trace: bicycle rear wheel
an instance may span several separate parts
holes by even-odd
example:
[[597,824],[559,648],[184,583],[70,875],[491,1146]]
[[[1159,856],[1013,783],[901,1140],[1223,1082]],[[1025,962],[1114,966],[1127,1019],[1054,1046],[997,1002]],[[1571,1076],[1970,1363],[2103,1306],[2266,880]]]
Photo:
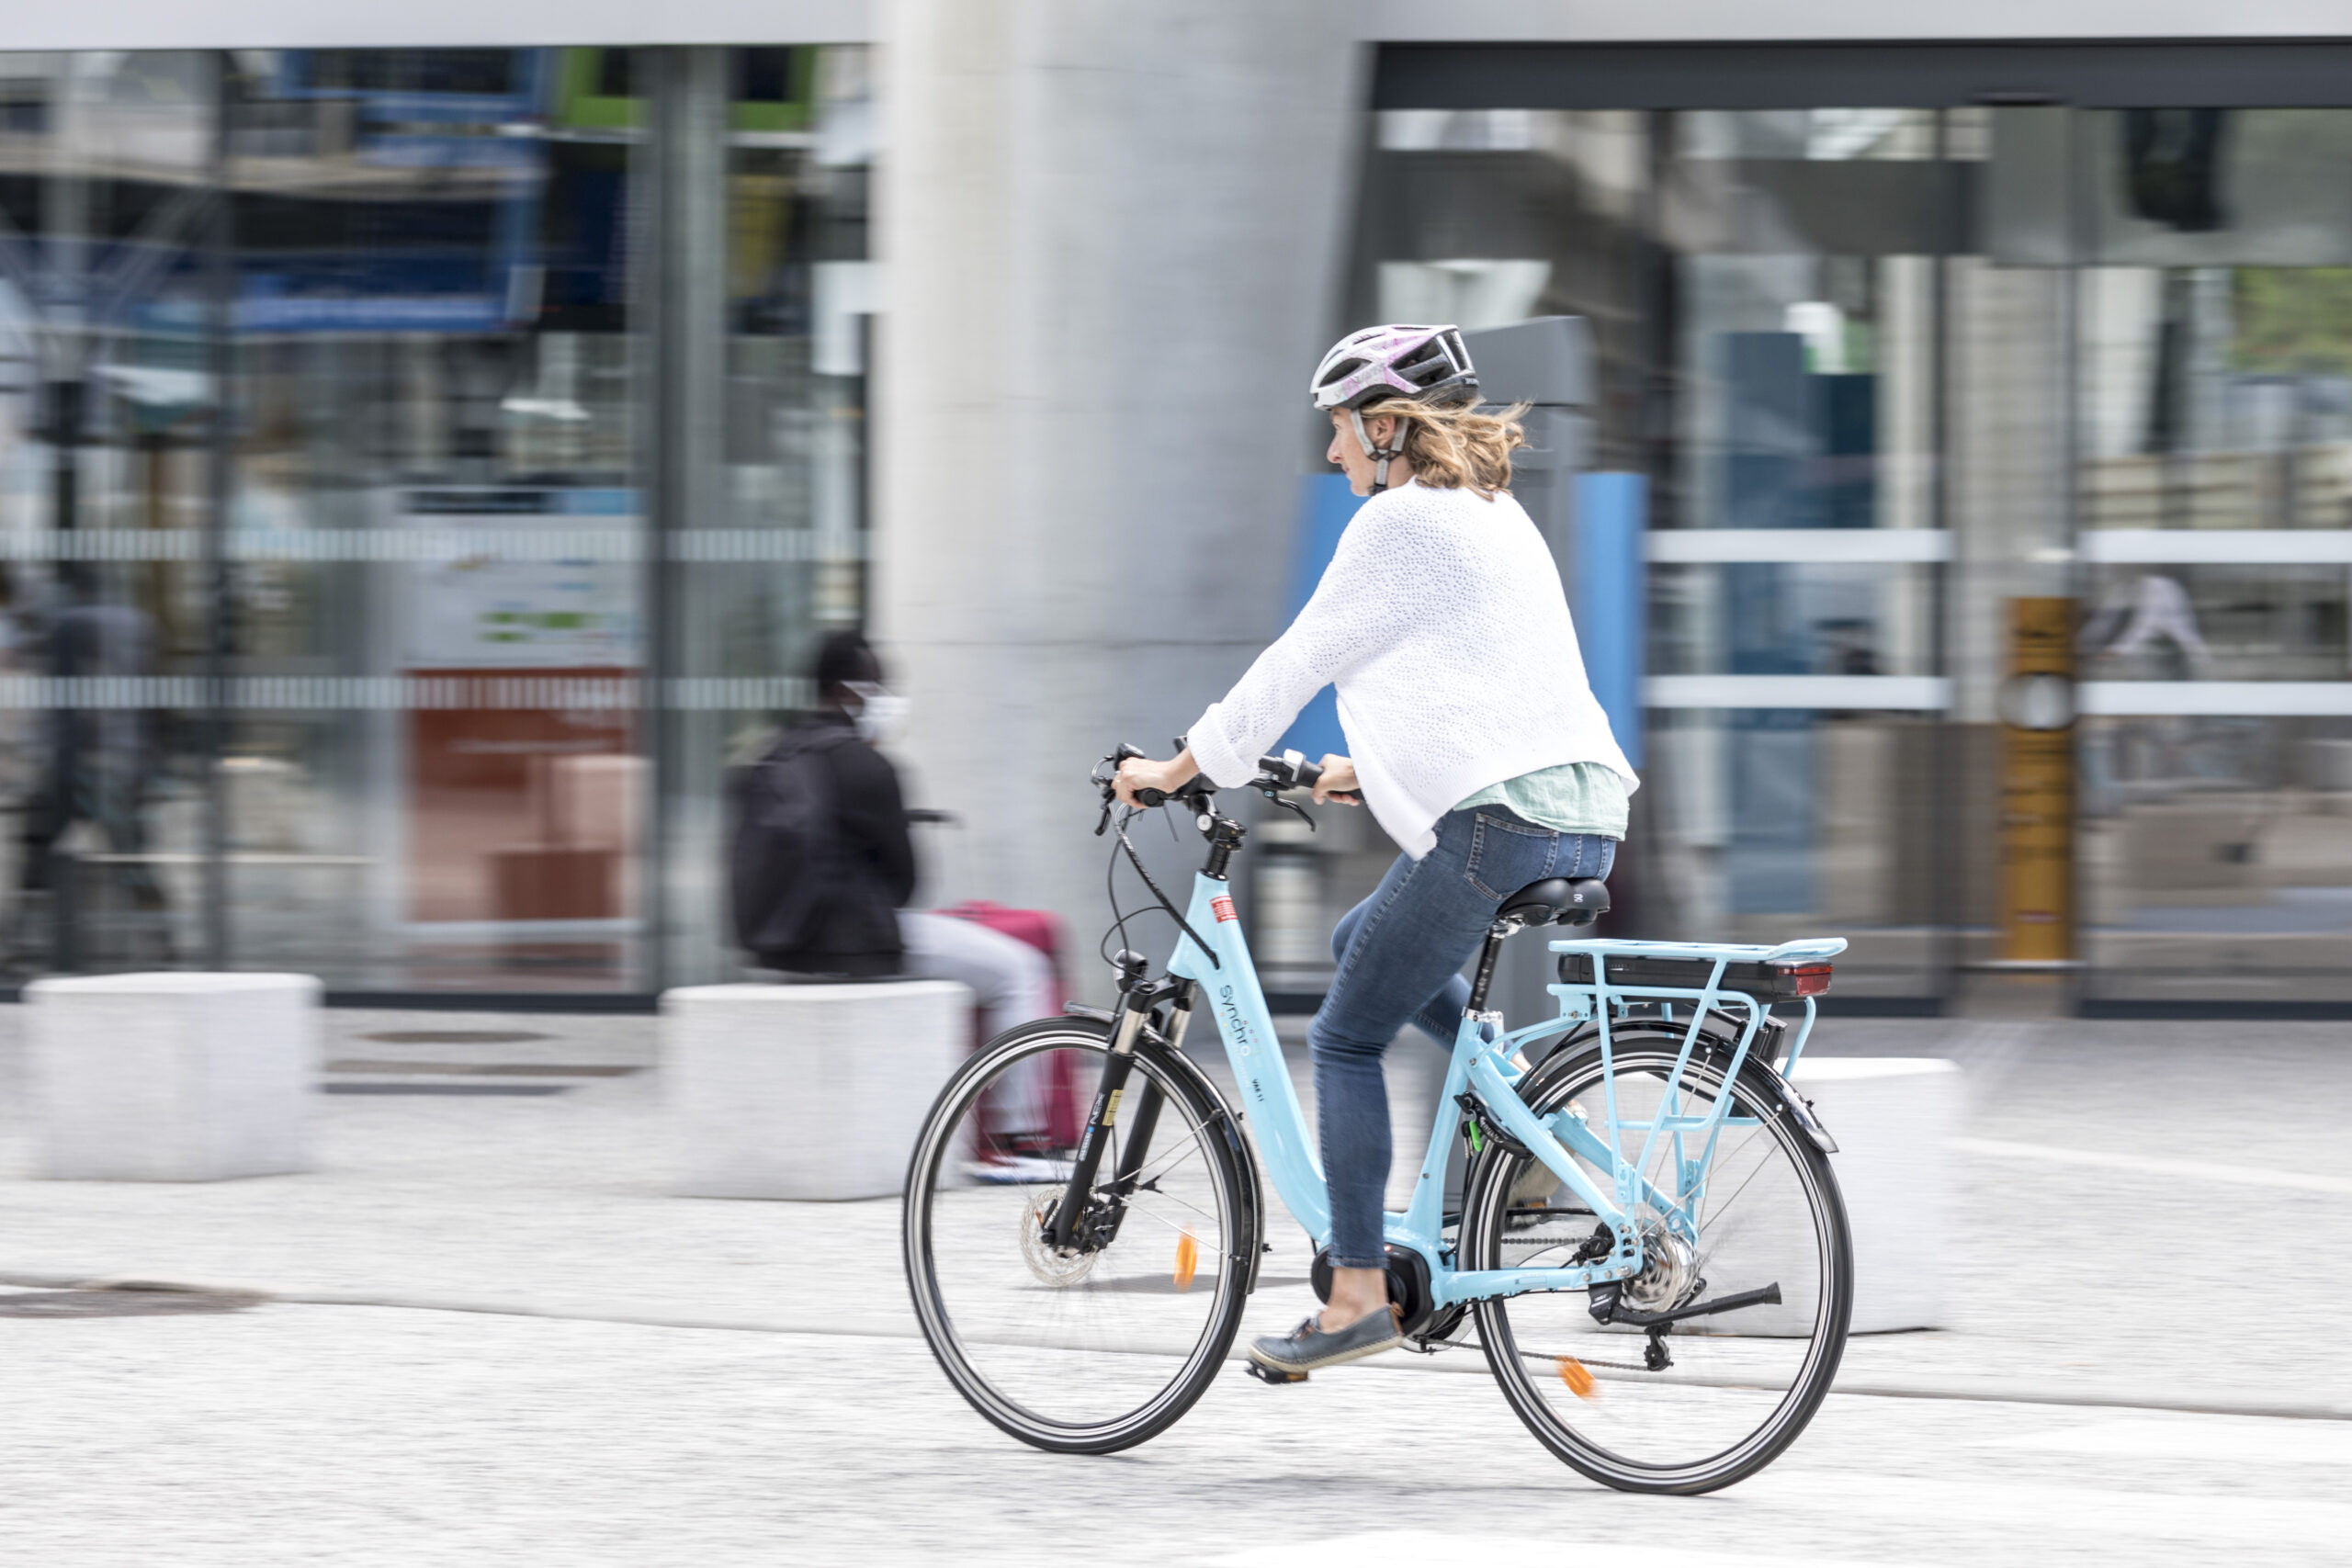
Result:
[[[1679,1239],[1656,1209],[1643,1210],[1645,1272],[1622,1287],[1626,1304],[1652,1314],[1777,1287],[1780,1300],[1677,1322],[1660,1335],[1594,1320],[1586,1291],[1532,1293],[1477,1303],[1480,1336],[1498,1386],[1526,1426],[1562,1460],[1595,1480],[1623,1490],[1692,1495],[1728,1485],[1760,1470],[1797,1438],[1818,1407],[1837,1372],[1850,1315],[1852,1261],[1844,1209],[1825,1155],[1783,1113],[1759,1074],[1724,1087],[1730,1050],[1700,1045],[1671,1109],[1684,1116],[1706,1115],[1727,1091],[1733,1102],[1706,1170],[1695,1235]],[[1565,1184],[1547,1197],[1525,1197],[1544,1185],[1531,1156],[1490,1145],[1474,1168],[1464,1194],[1464,1248],[1472,1268],[1540,1268],[1606,1253],[1606,1233]],[[1598,1049],[1546,1062],[1520,1089],[1538,1115],[1580,1110],[1589,1131],[1603,1136],[1611,1079],[1621,1122],[1652,1122],[1664,1104],[1680,1036],[1633,1021],[1615,1031],[1612,1071],[1605,1073]],[[1644,1176],[1660,1192],[1677,1193],[1677,1159],[1700,1160],[1703,1140],[1657,1137]],[[1647,1131],[1623,1126],[1617,1145],[1629,1165],[1641,1157]],[[1612,1174],[1578,1160],[1602,1193],[1612,1191]]]
[[1086,1020],[1043,1020],[1001,1035],[970,1059],[944,1087],[917,1142],[904,1198],[903,1247],[910,1290],[924,1336],[951,1382],[986,1419],[1023,1441],[1056,1451],[1109,1452],[1142,1442],[1174,1422],[1204,1393],[1236,1336],[1246,1298],[1255,1214],[1241,1186],[1248,1165],[1231,1120],[1182,1067],[1148,1047],[1137,1050],[1094,1187],[1094,1242],[1059,1252],[1044,1236],[1071,1171],[1069,1140],[1012,1124],[1005,1107],[1035,1103],[1035,1086],[1057,1058],[1082,1087],[1098,1084],[1107,1052],[1107,1028]]

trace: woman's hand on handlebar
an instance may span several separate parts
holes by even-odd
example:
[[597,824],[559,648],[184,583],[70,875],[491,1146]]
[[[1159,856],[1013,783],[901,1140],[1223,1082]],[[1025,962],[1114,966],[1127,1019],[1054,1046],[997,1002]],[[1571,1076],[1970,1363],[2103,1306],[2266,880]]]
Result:
[[1161,761],[1133,756],[1121,762],[1114,780],[1114,793],[1121,803],[1133,807],[1148,804],[1137,798],[1137,790],[1151,789],[1165,796],[1191,783],[1200,771],[1188,748],[1172,760]]
[[1361,788],[1351,759],[1342,755],[1328,754],[1321,759],[1320,774],[1314,784],[1312,798],[1317,804],[1336,803],[1351,806],[1362,805]]

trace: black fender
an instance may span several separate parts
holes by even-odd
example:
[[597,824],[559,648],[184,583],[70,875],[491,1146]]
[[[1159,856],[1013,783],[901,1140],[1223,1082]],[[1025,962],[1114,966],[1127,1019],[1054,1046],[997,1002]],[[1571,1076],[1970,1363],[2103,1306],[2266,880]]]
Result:
[[1819,1118],[1814,1107],[1770,1062],[1758,1060],[1751,1051],[1750,1060],[1743,1066],[1743,1074],[1753,1074],[1773,1090],[1784,1113],[1823,1154],[1838,1153],[1838,1145]]

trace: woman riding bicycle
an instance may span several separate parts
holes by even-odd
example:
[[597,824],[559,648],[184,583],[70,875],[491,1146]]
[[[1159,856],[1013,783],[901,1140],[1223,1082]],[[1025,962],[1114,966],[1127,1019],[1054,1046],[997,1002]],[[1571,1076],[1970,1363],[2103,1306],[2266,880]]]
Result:
[[1317,802],[1360,796],[1403,851],[1374,892],[1338,921],[1331,944],[1338,971],[1308,1030],[1331,1218],[1329,1302],[1291,1334],[1257,1339],[1251,1359],[1284,1372],[1303,1372],[1389,1349],[1403,1341],[1385,1286],[1382,1212],[1392,1144],[1381,1056],[1407,1021],[1451,1044],[1470,992],[1461,974],[1509,893],[1547,876],[1606,877],[1626,827],[1628,796],[1639,784],[1589,687],[1556,568],[1539,531],[1509,492],[1511,451],[1524,442],[1513,412],[1476,412],[1476,376],[1454,327],[1387,325],[1350,333],[1325,355],[1309,389],[1334,426],[1328,457],[1365,497],[1315,592],[1292,625],[1191,728],[1186,750],[1170,761],[1129,759],[1116,775],[1119,798],[1134,806],[1139,789],[1174,790],[1202,773],[1225,789],[1246,786],[1264,753],[1321,686],[1333,684],[1353,757],[1326,756]]

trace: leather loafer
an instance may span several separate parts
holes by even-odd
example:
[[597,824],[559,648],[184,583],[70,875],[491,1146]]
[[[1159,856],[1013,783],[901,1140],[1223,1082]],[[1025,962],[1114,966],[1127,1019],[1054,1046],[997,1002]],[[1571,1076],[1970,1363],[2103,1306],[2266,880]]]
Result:
[[1249,1353],[1251,1361],[1281,1372],[1299,1375],[1395,1348],[1403,1344],[1400,1309],[1392,1304],[1330,1332],[1319,1328],[1319,1316],[1311,1315],[1288,1335],[1261,1337],[1253,1342]]

